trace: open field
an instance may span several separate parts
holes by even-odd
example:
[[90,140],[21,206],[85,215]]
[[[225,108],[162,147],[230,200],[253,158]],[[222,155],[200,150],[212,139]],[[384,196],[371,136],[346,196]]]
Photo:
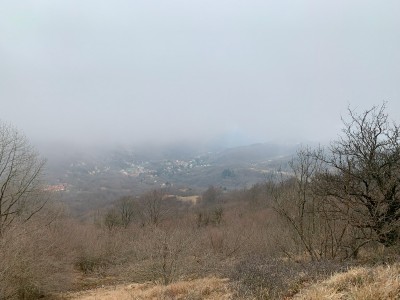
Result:
[[219,299],[231,299],[232,295],[228,286],[228,280],[211,277],[210,278],[206,278],[189,281],[179,281],[166,286],[158,285],[151,283],[133,284],[117,285],[109,287],[104,287],[82,292],[62,294],[60,299],[79,300],[137,300],[152,299],[156,300],[161,299]]

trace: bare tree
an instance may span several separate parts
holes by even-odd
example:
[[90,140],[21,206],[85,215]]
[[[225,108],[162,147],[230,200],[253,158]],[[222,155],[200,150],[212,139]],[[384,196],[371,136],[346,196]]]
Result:
[[118,213],[115,208],[111,208],[105,213],[104,218],[104,224],[109,231],[110,229],[110,231],[117,227],[121,225],[121,222],[120,217]]
[[116,209],[118,210],[120,217],[121,224],[126,228],[131,224],[137,212],[137,203],[136,203],[134,198],[130,196],[124,196],[117,201],[116,205]]
[[210,185],[206,191],[202,194],[202,202],[206,205],[212,205],[217,204],[219,199],[221,195],[221,191],[220,189],[215,187],[212,185]]
[[41,176],[44,164],[44,161],[39,159],[38,155],[30,144],[25,136],[19,133],[15,128],[0,122],[0,236],[3,234],[5,229],[9,226],[17,219],[24,221],[28,221],[45,206],[46,200],[43,196],[41,185]]
[[[315,193],[315,185],[313,179],[319,174],[324,172],[325,164],[317,158],[322,154],[322,149],[313,150],[309,148],[301,148],[297,154],[289,163],[290,168],[294,176],[288,179],[283,177],[279,180],[269,182],[266,186],[267,190],[274,201],[274,208],[288,225],[292,232],[294,243],[298,252],[302,253],[305,251],[312,260],[318,260],[337,257],[341,252],[344,241],[349,227],[346,222],[339,222],[340,218],[336,209],[321,196]],[[284,251],[289,255],[291,255],[288,251]]]
[[385,103],[379,107],[375,106],[359,114],[349,108],[349,121],[343,120],[344,127],[342,136],[337,140],[332,142],[327,155],[317,157],[327,164],[328,168],[326,172],[319,174],[316,178],[321,194],[325,194],[330,202],[336,206],[352,226],[366,232],[366,238],[371,230],[375,235],[374,239],[386,246],[390,246],[398,242],[399,237],[400,205],[400,129],[398,125],[388,119]]
[[151,191],[144,194],[141,198],[141,203],[143,207],[143,215],[145,219],[145,223],[157,226],[163,219],[168,211],[168,207],[164,200],[166,195],[164,190],[160,189],[156,189]]

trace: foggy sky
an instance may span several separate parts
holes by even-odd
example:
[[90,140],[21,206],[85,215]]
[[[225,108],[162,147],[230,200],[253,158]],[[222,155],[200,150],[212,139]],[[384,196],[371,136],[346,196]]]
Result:
[[15,125],[33,140],[89,142],[120,142],[161,141],[231,137],[248,142],[281,141],[324,141],[335,137],[341,129],[340,115],[345,115],[348,104],[363,109],[388,100],[388,112],[393,119],[400,121],[400,1],[338,1],[196,0],[140,1],[70,0],[66,1],[32,0],[28,1],[0,1],[0,119]]

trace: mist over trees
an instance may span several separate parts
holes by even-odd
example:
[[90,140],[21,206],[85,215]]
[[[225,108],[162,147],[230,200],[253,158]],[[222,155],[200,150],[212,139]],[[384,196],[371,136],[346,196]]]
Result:
[[[216,185],[210,185],[202,190],[176,187],[169,183],[137,195],[127,194],[95,208],[86,217],[79,220],[68,213],[68,201],[62,210],[54,206],[55,192],[47,192],[42,178],[44,164],[25,136],[9,125],[1,124],[0,132],[0,299],[36,299],[47,296],[59,297],[60,293],[73,289],[94,288],[101,284],[114,285],[118,282],[161,284],[165,287],[185,278],[207,278],[211,276],[230,279],[229,289],[235,299],[281,299],[291,297],[297,293],[303,282],[319,280],[365,260],[386,262],[394,259],[391,253],[398,253],[400,233],[400,127],[391,121],[384,104],[360,112],[349,108],[343,120],[343,128],[337,139],[325,147],[301,147],[285,167],[275,163],[274,176],[268,177],[249,188],[229,189]],[[237,179],[239,171],[219,165],[217,175],[225,180]],[[100,179],[109,184],[104,173]]]

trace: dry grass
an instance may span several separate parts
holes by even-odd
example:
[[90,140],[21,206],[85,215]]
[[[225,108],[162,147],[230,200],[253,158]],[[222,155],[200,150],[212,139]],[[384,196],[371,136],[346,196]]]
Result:
[[112,287],[100,288],[94,290],[83,292],[67,294],[61,297],[62,299],[79,300],[95,300],[99,299],[106,300],[133,300],[152,299],[156,300],[161,299],[189,299],[193,300],[198,299],[232,299],[231,292],[229,291],[227,279],[221,279],[212,277],[187,281],[181,281],[166,286],[150,283],[121,285],[117,285]]
[[373,300],[400,299],[400,265],[398,262],[397,264],[374,267],[360,267],[354,268],[344,273],[339,273],[324,281],[314,285],[298,294],[294,299],[308,299],[312,300],[323,299],[352,299]]

